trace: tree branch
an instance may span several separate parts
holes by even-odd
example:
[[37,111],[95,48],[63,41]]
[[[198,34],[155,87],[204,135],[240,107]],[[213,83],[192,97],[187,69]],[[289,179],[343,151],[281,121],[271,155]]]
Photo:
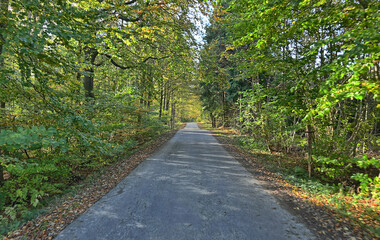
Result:
[[111,63],[115,66],[121,69],[125,69],[123,70],[133,68],[133,66],[123,66],[119,64],[113,60],[111,55],[107,54],[103,54],[108,58],[109,58]]
[[140,63],[144,63],[151,59],[155,60],[159,60],[164,59],[170,57],[169,55],[166,56],[158,58],[156,57],[150,57],[152,56],[145,58],[147,59],[145,59]]
[[[137,64],[130,66],[124,66],[118,63],[113,59],[112,60],[112,56],[108,54],[105,54],[106,57],[109,58],[111,63],[115,66],[119,68],[124,70],[127,69],[133,68],[137,66],[138,64]],[[166,55],[168,56],[158,57],[160,58],[150,56],[141,61],[139,64],[143,63],[145,63],[149,60],[151,59],[156,60],[160,60],[170,57],[170,55]]]
[[110,59],[111,63],[115,66],[119,68],[124,70],[127,69],[133,68],[133,66],[124,66],[120,65],[117,63],[111,58]]
[[124,16],[119,15],[118,18],[119,16],[119,20],[120,19],[127,22],[136,22],[140,20],[140,17],[137,17],[133,19],[128,18]]
[[97,63],[93,62],[92,65],[96,66],[100,67],[99,66],[103,65],[104,61],[99,62],[101,63]]
[[137,0],[131,0],[124,3],[126,5],[130,5],[137,2]]

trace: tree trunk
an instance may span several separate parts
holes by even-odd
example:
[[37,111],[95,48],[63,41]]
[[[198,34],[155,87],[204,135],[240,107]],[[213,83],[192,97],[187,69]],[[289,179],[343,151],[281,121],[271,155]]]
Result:
[[5,181],[4,177],[3,173],[4,175],[4,170],[2,165],[0,163],[0,187],[3,186]]
[[172,102],[171,111],[171,129],[174,129],[175,125],[175,104],[176,103]]
[[225,124],[225,93],[223,90],[222,95],[222,125],[224,128]]
[[170,91],[168,88],[167,92],[166,103],[166,111],[169,111],[170,97]]
[[163,88],[163,105],[162,108],[163,106],[162,110],[165,110],[166,108],[166,83]]
[[[137,114],[137,120],[138,124],[141,124],[142,122],[142,113],[140,110]],[[143,98],[140,98],[140,105],[143,105],[144,103],[144,102]]]
[[[4,116],[5,114],[6,103],[4,102],[0,102],[0,112],[1,116]],[[0,130],[6,127],[5,120],[3,123],[3,120],[1,124],[0,122]],[[0,121],[2,118],[3,117],[0,117]]]
[[311,177],[312,169],[312,135],[313,133],[312,128],[310,124],[309,123],[306,127],[307,138],[308,146],[307,145],[308,153],[308,172],[309,178]]
[[148,107],[152,106],[151,105],[151,94],[152,93],[148,92],[147,106]]
[[[7,24],[9,0],[0,0],[0,21],[1,19],[0,26],[0,74],[2,71],[4,66],[3,47],[5,44],[6,40],[4,34],[3,34],[5,29],[7,28]],[[1,110],[6,110],[5,109],[5,107],[6,103],[2,101],[1,100],[0,105]],[[3,116],[4,113],[1,111],[0,112]],[[0,173],[1,177],[2,175],[0,171]]]
[[211,112],[210,115],[210,116],[212,124],[212,128],[216,128],[216,121],[214,116]]
[[[7,27],[8,11],[9,4],[9,0],[0,0],[0,21],[1,19],[0,26],[0,72],[2,71],[4,66],[3,47],[5,44],[6,39],[5,41],[4,31]],[[4,178],[3,174],[4,170],[2,165],[0,163],[0,185],[1,187],[4,183]],[[0,102],[0,107],[2,110],[5,109],[5,102]]]
[[85,96],[87,100],[94,99],[93,86],[94,76],[93,78],[94,71],[92,67],[88,68],[90,69],[86,69],[86,75],[84,76],[83,83],[85,91]]
[[[83,81],[83,85],[85,90],[85,94],[86,100],[93,100],[95,97],[93,92],[94,84],[94,70],[93,66],[90,67],[85,69],[86,74],[85,75]],[[86,48],[84,52],[85,52],[85,57],[86,61],[91,63],[91,65],[94,65],[96,57],[97,57],[98,53],[96,49],[92,48]]]
[[159,114],[159,115],[160,120],[162,115],[163,101],[163,89],[161,89],[160,94],[160,99]]

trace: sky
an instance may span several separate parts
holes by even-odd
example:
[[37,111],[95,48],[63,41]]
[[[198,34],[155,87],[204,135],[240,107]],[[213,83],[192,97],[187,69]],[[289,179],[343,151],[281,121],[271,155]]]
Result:
[[[208,19],[209,19],[209,16],[207,16],[200,11],[199,10],[196,6],[195,8],[193,8],[190,14],[191,15],[193,15],[194,23],[196,27],[196,31],[193,32],[193,35],[196,40],[197,43],[201,45],[203,41],[203,38],[205,34],[206,30],[206,25],[207,27],[210,23]],[[209,13],[212,13],[213,8],[212,8],[211,4],[209,8]]]

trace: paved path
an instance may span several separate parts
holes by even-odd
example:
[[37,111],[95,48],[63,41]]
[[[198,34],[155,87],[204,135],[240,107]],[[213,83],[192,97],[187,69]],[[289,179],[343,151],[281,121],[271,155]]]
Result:
[[275,199],[261,187],[257,181],[233,158],[224,149],[208,131],[199,129],[195,123],[188,123],[185,129],[181,130],[158,152],[143,162],[127,177],[117,186],[58,235],[57,239],[108,239],[160,239],[164,240],[199,239],[224,239],[228,240],[243,239],[315,239],[311,232],[293,216],[277,204]]

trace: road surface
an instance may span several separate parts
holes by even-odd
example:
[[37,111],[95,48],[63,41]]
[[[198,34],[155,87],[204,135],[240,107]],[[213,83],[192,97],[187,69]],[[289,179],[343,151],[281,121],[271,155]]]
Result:
[[279,205],[274,198],[261,187],[258,181],[233,158],[224,149],[208,131],[199,129],[196,123],[188,123],[186,127],[178,132],[162,149],[143,162],[127,177],[112,190],[59,234],[55,239],[90,239],[160,239],[164,240],[197,239],[224,239],[228,240],[243,239],[315,239],[311,232],[293,216]]

